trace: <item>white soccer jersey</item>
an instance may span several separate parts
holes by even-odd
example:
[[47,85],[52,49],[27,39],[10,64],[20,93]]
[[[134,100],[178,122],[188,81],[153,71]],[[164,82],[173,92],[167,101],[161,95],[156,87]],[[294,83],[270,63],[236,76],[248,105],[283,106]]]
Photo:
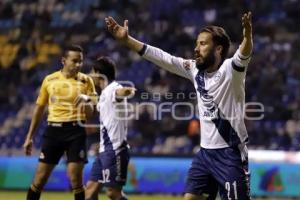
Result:
[[211,149],[223,148],[240,144],[246,144],[248,137],[244,121],[245,91],[245,79],[246,69],[250,60],[250,57],[246,58],[240,54],[239,48],[236,52],[233,57],[225,60],[217,71],[210,73],[200,71],[196,68],[196,64],[195,60],[189,60],[173,56],[157,48],[147,45],[146,45],[141,53],[144,58],[169,71],[192,81],[197,92],[198,105],[201,127],[201,147]]
[[125,97],[122,101],[117,101],[116,96],[116,90],[123,87],[118,83],[114,81],[105,87],[100,96],[99,101],[97,105],[97,110],[99,111],[100,125],[100,142],[99,153],[110,150],[119,151],[121,147],[127,146],[127,122],[126,118],[127,114],[127,101]]

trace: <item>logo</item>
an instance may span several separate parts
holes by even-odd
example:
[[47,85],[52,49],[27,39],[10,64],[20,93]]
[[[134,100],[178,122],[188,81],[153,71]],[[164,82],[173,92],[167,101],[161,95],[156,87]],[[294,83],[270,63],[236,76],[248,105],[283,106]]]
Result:
[[58,100],[57,96],[54,95],[50,97],[51,104],[52,103],[58,102],[56,101]]
[[183,64],[183,68],[184,66],[185,70],[189,71],[191,69],[191,65],[189,61],[184,61]]
[[69,85],[65,83],[62,85],[62,88],[69,88]]
[[218,71],[214,76],[214,80],[215,82],[219,82],[221,77],[221,72]]
[[281,176],[278,167],[275,167],[268,170],[260,170],[259,173],[261,176],[261,181],[259,185],[260,189],[261,189],[267,192],[281,192],[285,189],[284,188]]
[[45,157],[43,153],[44,152],[41,152],[39,157],[40,159],[44,159]]

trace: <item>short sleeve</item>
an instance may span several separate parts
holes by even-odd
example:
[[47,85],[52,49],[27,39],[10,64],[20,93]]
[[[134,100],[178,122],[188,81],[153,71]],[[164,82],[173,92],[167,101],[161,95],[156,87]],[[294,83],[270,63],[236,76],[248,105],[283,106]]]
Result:
[[88,77],[88,78],[87,94],[86,95],[90,96],[90,97],[92,100],[96,105],[97,99],[97,94],[94,83],[91,77]]
[[45,78],[42,83],[39,93],[38,97],[36,101],[36,104],[41,105],[47,105],[48,103],[49,93],[48,95],[47,86],[48,85],[47,82],[48,82],[46,78]]

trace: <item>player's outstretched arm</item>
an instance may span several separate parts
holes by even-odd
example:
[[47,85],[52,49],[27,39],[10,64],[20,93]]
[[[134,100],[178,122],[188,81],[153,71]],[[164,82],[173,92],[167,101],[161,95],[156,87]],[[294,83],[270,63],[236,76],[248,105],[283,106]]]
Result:
[[251,55],[253,47],[252,30],[252,13],[250,12],[246,13],[245,13],[242,18],[243,35],[243,39],[242,42],[240,46],[240,52],[242,55],[247,57]]
[[144,44],[136,39],[132,37],[129,35],[128,24],[128,20],[125,20],[124,22],[124,26],[119,25],[111,16],[109,16],[105,18],[105,22],[107,26],[108,30],[118,41],[126,46],[132,50],[138,52],[142,50]]
[[135,94],[136,88],[130,87],[122,87],[124,88],[120,88],[116,90],[116,97],[117,99],[130,98],[134,96]]
[[141,55],[147,60],[164,69],[170,72],[191,80],[193,80],[191,71],[187,71],[185,66],[188,65],[192,65],[187,63],[191,62],[179,57],[174,56],[158,48],[147,45],[130,36],[128,30],[128,20],[124,20],[124,26],[120,26],[112,17],[106,17],[105,20],[108,30],[118,41]]
[[29,130],[26,137],[25,141],[23,145],[25,155],[31,155],[32,151],[33,138],[36,132],[37,127],[38,127],[43,116],[44,111],[45,109],[45,105],[38,105],[38,103],[35,107]]
[[87,96],[89,95],[81,94],[80,94],[75,98],[74,103],[76,107],[82,106],[81,107],[83,108],[86,115],[87,120],[88,119],[92,117],[94,113],[94,105],[92,101],[91,97]]

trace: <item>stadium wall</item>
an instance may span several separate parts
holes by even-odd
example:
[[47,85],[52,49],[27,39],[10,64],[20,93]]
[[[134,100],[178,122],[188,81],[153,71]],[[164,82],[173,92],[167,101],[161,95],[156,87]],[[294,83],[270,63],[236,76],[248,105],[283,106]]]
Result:
[[[291,153],[276,151],[250,151],[251,191],[252,196],[266,196],[289,197],[300,197],[300,153]],[[133,157],[129,166],[128,181],[125,190],[126,192],[141,193],[159,193],[182,194],[187,171],[191,162],[191,158],[150,157]],[[33,157],[0,157],[0,189],[25,190],[29,186],[32,179],[37,162],[37,158]],[[55,169],[46,186],[45,190],[69,190],[70,187],[66,173],[66,166],[63,159]],[[94,158],[89,158],[89,162],[86,166],[84,172],[84,179],[87,181],[91,167]]]

